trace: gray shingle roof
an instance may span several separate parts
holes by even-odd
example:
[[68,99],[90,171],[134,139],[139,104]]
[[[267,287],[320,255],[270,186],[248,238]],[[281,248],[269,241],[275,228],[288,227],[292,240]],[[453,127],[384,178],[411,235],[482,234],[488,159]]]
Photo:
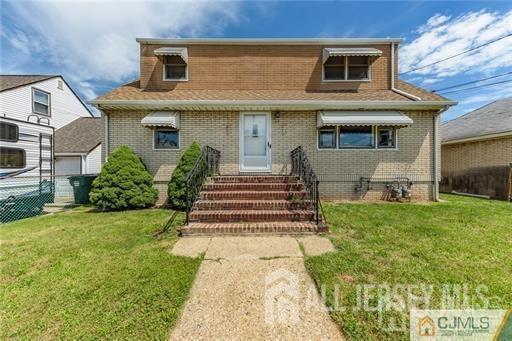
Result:
[[56,77],[60,77],[56,75],[0,75],[0,91],[3,91],[11,89],[30,84],[42,81]]
[[82,117],[73,121],[67,125],[55,131],[55,153],[87,153],[94,149],[97,145],[101,143],[103,129],[100,118],[86,117]]
[[442,124],[441,131],[442,142],[470,138],[479,137],[487,135],[507,132],[512,130],[512,97],[504,99],[498,100],[487,105]]

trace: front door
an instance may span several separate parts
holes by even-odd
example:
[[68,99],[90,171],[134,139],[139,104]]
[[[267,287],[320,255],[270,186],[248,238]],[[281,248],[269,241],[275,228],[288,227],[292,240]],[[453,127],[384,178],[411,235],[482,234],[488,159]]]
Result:
[[267,172],[271,171],[271,145],[270,132],[271,118],[269,113],[263,113],[254,112],[250,113],[241,113],[240,124],[240,171],[244,172]]

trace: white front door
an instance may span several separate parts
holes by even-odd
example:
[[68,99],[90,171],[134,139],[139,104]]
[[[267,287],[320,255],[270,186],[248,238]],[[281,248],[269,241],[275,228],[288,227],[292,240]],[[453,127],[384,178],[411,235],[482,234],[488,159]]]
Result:
[[246,113],[241,113],[240,124],[240,171],[251,172],[267,172],[271,171],[271,118],[270,113],[248,112]]

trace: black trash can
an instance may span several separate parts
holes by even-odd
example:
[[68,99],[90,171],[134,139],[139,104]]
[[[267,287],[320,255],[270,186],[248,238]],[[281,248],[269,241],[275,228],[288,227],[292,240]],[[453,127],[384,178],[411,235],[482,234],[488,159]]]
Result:
[[89,204],[89,193],[92,187],[92,183],[97,176],[96,174],[92,175],[79,175],[67,177],[73,189],[74,195],[74,204]]

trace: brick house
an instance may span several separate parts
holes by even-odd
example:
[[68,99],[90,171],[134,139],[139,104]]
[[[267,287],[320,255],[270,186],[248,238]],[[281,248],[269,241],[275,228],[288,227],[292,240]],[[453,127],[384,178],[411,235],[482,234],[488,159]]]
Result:
[[491,103],[441,125],[442,147],[441,157],[442,165],[442,176],[441,189],[448,192],[453,190],[468,193],[486,195],[494,198],[508,200],[512,198],[511,168],[512,162],[512,98],[505,98]]
[[120,145],[129,145],[140,155],[152,173],[161,195],[160,201],[165,200],[166,186],[175,165],[181,154],[193,140],[221,151],[220,173],[224,175],[264,174],[285,175],[291,172],[291,151],[301,145],[320,181],[320,197],[328,199],[355,199],[378,200],[385,196],[389,184],[400,178],[407,178],[412,184],[412,200],[437,200],[440,165],[439,153],[440,143],[438,129],[440,112],[456,103],[397,79],[399,39],[136,39],[140,45],[140,79],[115,89],[91,102],[102,111],[105,128],[104,156]]

